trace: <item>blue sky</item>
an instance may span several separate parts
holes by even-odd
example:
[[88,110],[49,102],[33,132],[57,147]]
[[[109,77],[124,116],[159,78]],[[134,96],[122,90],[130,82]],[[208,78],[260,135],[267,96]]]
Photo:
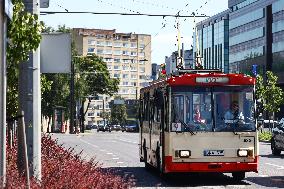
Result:
[[[152,35],[152,41],[151,45],[152,49],[152,61],[159,64],[164,62],[165,56],[169,56],[174,51],[178,49],[176,45],[177,41],[177,31],[175,27],[176,19],[168,17],[164,18],[160,17],[132,16],[106,15],[76,14],[56,14],[54,15],[41,15],[40,19],[46,23],[46,25],[51,26],[55,28],[59,25],[65,24],[68,27],[75,28],[116,29],[117,32],[128,33],[132,32],[133,33],[148,34]],[[137,12],[149,14],[175,14],[181,9],[180,15],[188,15],[196,11],[200,14],[205,14],[209,16],[212,16],[228,8],[228,0],[79,0],[50,0],[50,8],[41,9],[41,11],[65,11],[64,9],[71,11],[109,12],[130,13]],[[185,49],[189,49],[192,44],[192,39],[193,19],[189,18],[184,21],[184,18],[180,18],[180,28],[182,40],[185,46]],[[196,18],[196,22],[200,21],[205,18]],[[164,28],[161,27],[165,24]]]

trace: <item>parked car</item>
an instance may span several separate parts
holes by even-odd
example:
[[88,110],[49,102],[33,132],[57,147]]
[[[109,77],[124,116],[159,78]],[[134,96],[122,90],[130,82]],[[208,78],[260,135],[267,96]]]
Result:
[[272,130],[272,132],[271,146],[272,154],[274,155],[280,155],[282,150],[283,152],[284,150],[284,118],[282,118],[279,123],[277,127]]
[[111,128],[107,125],[98,125],[97,130],[97,132],[101,131],[105,132],[106,131],[111,132]]
[[123,126],[121,130],[122,130],[122,132],[126,131],[127,132],[138,132],[139,130],[138,125],[136,121],[127,121],[125,125]]
[[85,129],[86,127],[86,130],[90,130],[93,129],[93,125],[86,125]]
[[97,125],[93,125],[92,129],[93,127],[93,129],[97,129]]
[[112,131],[120,131],[121,130],[121,126],[118,124],[110,124],[109,126]]

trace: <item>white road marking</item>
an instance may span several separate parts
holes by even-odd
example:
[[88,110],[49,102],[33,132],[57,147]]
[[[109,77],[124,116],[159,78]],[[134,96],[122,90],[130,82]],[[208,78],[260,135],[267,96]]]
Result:
[[106,154],[111,155],[114,154],[110,152]]
[[118,160],[120,158],[116,157],[111,159],[115,160]]
[[268,177],[268,175],[259,175],[259,177]]
[[123,164],[125,162],[115,162],[118,164]]
[[135,144],[138,144],[138,142],[128,140],[122,139],[118,139],[121,141]]
[[96,148],[98,148],[98,146],[88,142],[82,139],[79,140],[81,141]]
[[107,150],[102,149],[99,151],[104,152]]
[[278,170],[280,170],[284,169],[284,166],[280,166],[275,164],[269,163],[264,163],[271,166],[277,167]]

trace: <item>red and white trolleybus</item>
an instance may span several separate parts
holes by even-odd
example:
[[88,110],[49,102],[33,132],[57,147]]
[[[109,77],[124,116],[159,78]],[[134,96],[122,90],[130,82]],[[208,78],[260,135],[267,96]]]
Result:
[[245,178],[245,172],[257,172],[259,148],[258,145],[258,136],[256,126],[255,110],[256,104],[254,96],[255,90],[255,78],[250,77],[242,74],[225,74],[220,72],[201,70],[192,70],[177,74],[165,79],[152,82],[150,86],[141,89],[140,94],[139,118],[140,136],[139,151],[140,157],[140,161],[145,162],[146,167],[150,166],[155,167],[163,174],[181,172],[211,172],[232,173],[233,178],[237,180],[241,180]]

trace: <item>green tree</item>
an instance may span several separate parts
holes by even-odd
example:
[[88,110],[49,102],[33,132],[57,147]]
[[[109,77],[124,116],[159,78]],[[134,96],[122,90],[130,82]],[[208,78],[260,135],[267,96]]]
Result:
[[268,112],[273,114],[273,118],[275,112],[279,112],[280,110],[280,105],[284,103],[284,94],[281,88],[277,86],[276,86],[278,78],[271,71],[267,71],[266,74],[267,79],[266,82],[263,80],[262,76],[258,75],[257,77],[256,88],[256,95],[257,99],[261,102],[262,105],[264,110]]
[[[110,119],[112,123],[117,124],[121,124],[125,123],[127,117],[126,110],[126,105],[124,104],[112,104],[111,108],[111,112]],[[115,100],[124,100],[120,97],[115,97]]]
[[74,57],[75,61],[75,68],[76,78],[75,87],[76,91],[75,94],[77,99],[81,99],[81,103],[80,114],[79,119],[80,117],[80,126],[83,133],[84,131],[84,118],[87,112],[88,108],[90,104],[89,100],[87,107],[85,111],[83,111],[83,106],[86,100],[86,96],[93,95],[91,96],[96,96],[99,94],[106,94],[111,96],[118,91],[119,79],[115,79],[111,78],[105,62],[103,62],[102,58],[95,55],[90,56]]
[[8,24],[8,29],[7,36],[11,42],[8,43],[6,56],[7,58],[7,111],[7,117],[16,116],[18,109],[18,85],[19,67],[19,63],[28,61],[29,55],[30,52],[37,49],[40,43],[41,39],[41,32],[43,28],[43,24],[38,20],[38,15],[32,14],[25,11],[24,5],[21,0],[13,0],[13,16],[12,20]]

